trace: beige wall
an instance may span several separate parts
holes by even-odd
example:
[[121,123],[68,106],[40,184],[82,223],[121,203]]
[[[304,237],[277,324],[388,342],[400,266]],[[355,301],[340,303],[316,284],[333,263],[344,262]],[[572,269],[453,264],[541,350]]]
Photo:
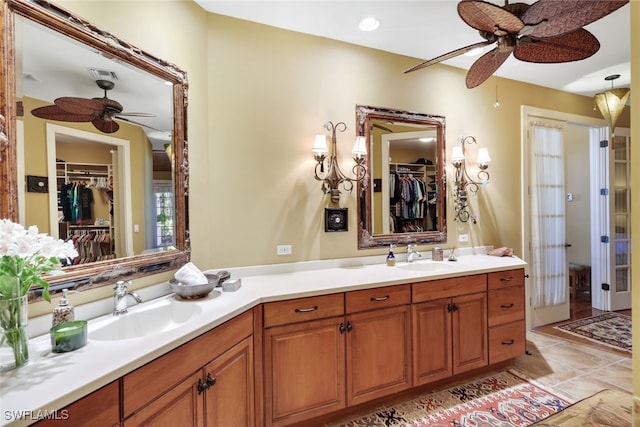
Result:
[[[446,66],[436,66],[406,76],[403,70],[416,63],[414,59],[325,39],[282,30],[216,15],[210,15],[208,29],[208,69],[210,172],[214,184],[209,193],[234,214],[216,215],[212,227],[213,237],[209,259],[193,253],[196,261],[208,266],[217,267],[383,254],[385,250],[357,251],[356,194],[343,194],[341,205],[350,209],[349,233],[323,233],[322,214],[327,201],[313,177],[313,162],[310,150],[313,137],[327,120],[344,121],[351,127],[337,139],[343,160],[348,163],[350,145],[355,135],[354,105],[361,104],[398,108],[446,116],[447,155],[459,135],[474,135],[480,144],[489,148],[493,161],[490,169],[492,182],[472,202],[479,216],[479,225],[459,224],[452,220],[453,209],[449,209],[447,248],[456,244],[458,233],[470,233],[472,243],[512,246],[520,255],[522,246],[520,227],[520,108],[522,104],[594,117],[593,99],[498,78],[501,108],[494,110],[495,78],[471,91],[464,86],[464,71]],[[275,246],[282,243],[293,244],[293,257],[276,257]]]

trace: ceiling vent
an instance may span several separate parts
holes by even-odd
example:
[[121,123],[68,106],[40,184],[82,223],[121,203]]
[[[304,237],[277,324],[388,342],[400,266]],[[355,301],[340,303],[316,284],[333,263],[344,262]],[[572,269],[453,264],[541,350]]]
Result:
[[102,80],[117,81],[118,79],[116,72],[107,70],[103,70],[94,68],[88,68],[89,73],[90,73],[94,80]]

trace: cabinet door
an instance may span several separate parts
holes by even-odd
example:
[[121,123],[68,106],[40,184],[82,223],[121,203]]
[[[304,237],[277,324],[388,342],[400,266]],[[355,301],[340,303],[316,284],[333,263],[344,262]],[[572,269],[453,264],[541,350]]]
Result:
[[202,427],[204,426],[203,417],[203,398],[201,392],[198,391],[198,380],[202,378],[202,368],[178,384],[165,394],[154,400],[148,405],[136,412],[122,423],[123,427],[133,427],[143,425],[146,427],[171,427],[184,425]]
[[270,328],[265,330],[264,344],[265,348],[265,409],[267,426],[279,426],[291,424],[345,408],[345,341],[341,326],[344,327],[344,317],[331,318]]
[[452,359],[452,317],[449,310],[450,304],[450,298],[437,300],[414,304],[412,308],[413,359],[413,377],[415,386],[424,384],[448,377],[453,374]]
[[488,365],[487,311],[487,297],[485,292],[457,297],[453,299],[454,309],[452,312],[453,320],[453,373],[456,374]]
[[410,366],[411,362],[410,307],[407,305],[390,308],[370,311],[347,316],[346,350],[347,358],[347,405],[350,406],[404,390],[411,386]]
[[207,427],[251,427],[255,426],[254,411],[253,345],[252,338],[249,337],[239,343],[221,356],[205,367],[205,380],[216,381],[205,391],[205,418]]

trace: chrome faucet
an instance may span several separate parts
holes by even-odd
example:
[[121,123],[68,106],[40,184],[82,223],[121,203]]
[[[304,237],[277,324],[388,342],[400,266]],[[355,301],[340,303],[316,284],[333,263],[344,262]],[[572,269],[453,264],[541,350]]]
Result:
[[114,299],[114,308],[113,315],[119,315],[126,314],[128,310],[127,300],[127,296],[131,296],[137,303],[141,303],[143,301],[140,297],[136,292],[128,291],[126,285],[132,283],[129,281],[118,281],[114,289],[115,290]]
[[410,263],[414,261],[416,259],[422,257],[421,253],[419,252],[415,249],[415,245],[411,244],[410,243],[407,247],[407,262]]

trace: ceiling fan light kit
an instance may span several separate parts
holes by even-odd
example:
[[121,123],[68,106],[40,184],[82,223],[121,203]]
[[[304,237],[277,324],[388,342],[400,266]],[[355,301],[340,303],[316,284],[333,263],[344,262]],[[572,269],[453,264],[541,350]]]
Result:
[[606,16],[628,3],[629,0],[539,0],[531,5],[524,3],[506,3],[503,7],[479,0],[461,0],[457,7],[458,14],[463,21],[479,32],[484,41],[460,48],[424,62],[408,69],[405,73],[412,72],[453,58],[475,49],[493,44],[497,46],[483,55],[472,64],[466,75],[466,86],[470,89],[478,86],[488,79],[508,58],[512,53],[516,59],[526,62],[537,63],[559,63],[583,60],[595,54],[600,49],[600,44],[596,37],[582,27]]

